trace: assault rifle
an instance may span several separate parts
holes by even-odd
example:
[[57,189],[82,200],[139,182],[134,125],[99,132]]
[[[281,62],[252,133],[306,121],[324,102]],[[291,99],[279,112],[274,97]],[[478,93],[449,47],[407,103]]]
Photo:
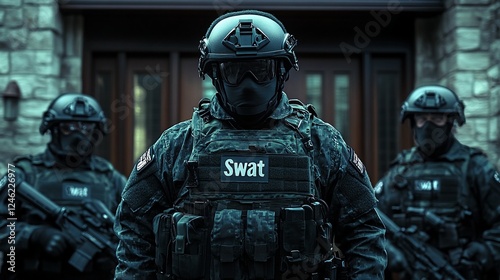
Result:
[[22,200],[37,208],[45,214],[51,222],[69,237],[71,243],[76,247],[68,262],[72,266],[81,272],[85,271],[88,265],[96,255],[101,254],[116,262],[116,257],[115,253],[117,245],[117,238],[113,231],[114,215],[104,205],[101,201],[95,200],[88,200],[83,202],[81,212],[77,212],[57,205],[26,182],[23,181],[16,186],[16,194]]
[[442,252],[423,241],[425,233],[412,229],[401,228],[385,214],[377,208],[377,212],[385,225],[386,226],[388,238],[392,241],[394,245],[400,249],[408,259],[408,263],[417,271],[422,271],[430,279],[447,279],[464,280],[466,279],[452,267],[448,262]]

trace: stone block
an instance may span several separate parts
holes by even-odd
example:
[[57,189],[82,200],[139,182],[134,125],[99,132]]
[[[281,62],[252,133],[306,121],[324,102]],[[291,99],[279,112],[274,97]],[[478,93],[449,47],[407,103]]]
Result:
[[10,59],[9,52],[5,51],[0,51],[0,74],[8,74],[10,71]]
[[451,86],[460,98],[468,98],[473,96],[473,85],[474,77],[473,73],[464,71],[460,71],[462,72],[456,72],[450,75],[450,84]]
[[23,108],[20,111],[20,115],[27,118],[41,118],[48,105],[49,104],[45,104],[39,100],[33,99],[26,99],[19,105]]
[[33,96],[39,100],[50,101],[56,97],[60,94],[60,79],[57,77],[44,77],[43,80],[44,80],[44,84],[39,85],[34,91],[34,92]]
[[19,8],[9,8],[5,10],[6,14],[5,13],[4,25],[7,27],[12,28],[16,28],[24,26],[23,9]]
[[451,28],[453,29],[457,27],[480,27],[484,14],[484,9],[473,8],[467,7],[456,7],[456,10],[454,16],[450,21]]
[[0,0],[0,7],[17,7],[21,6],[22,2],[22,0]]
[[11,50],[20,50],[25,49],[27,44],[28,38],[28,30],[25,28],[18,28],[16,29],[12,29],[7,32],[7,43],[6,41],[7,47]]
[[484,79],[475,79],[473,85],[473,92],[474,96],[480,97],[489,95],[489,84],[488,80]]
[[489,52],[461,52],[456,54],[456,64],[458,70],[485,70],[489,68],[490,64],[490,59]]
[[55,46],[55,37],[54,31],[50,30],[42,30],[38,31],[31,31],[29,35],[29,41],[27,47],[28,49],[37,50],[53,50]]
[[476,118],[483,118],[487,119],[487,118],[491,117],[490,110],[490,102],[489,98],[476,98],[472,99],[464,99],[465,107],[465,113],[467,118],[471,117]]
[[495,65],[491,67],[487,70],[487,76],[491,81],[492,83],[497,84],[500,79],[500,74],[499,76],[500,69],[499,71],[500,66],[499,65]]
[[38,27],[41,28],[46,28],[58,31],[60,31],[60,29],[57,22],[59,15],[60,17],[59,11],[57,5],[44,5],[39,7],[38,22]]
[[23,10],[24,8],[24,20],[27,28],[31,30],[37,30],[39,29],[38,22],[39,8],[38,6],[30,5],[24,5]]
[[36,53],[33,51],[13,51],[15,52],[11,52],[11,73],[14,74],[33,74],[34,72],[33,65],[35,65],[35,57]]
[[457,50],[473,50],[479,48],[481,42],[480,38],[481,34],[479,28],[459,27],[461,28],[457,28],[455,33],[456,35],[456,40]]
[[60,64],[60,58],[56,56],[50,50],[48,51],[37,51],[36,54],[36,62],[35,67],[36,71],[38,74],[55,76],[59,76],[61,67]]

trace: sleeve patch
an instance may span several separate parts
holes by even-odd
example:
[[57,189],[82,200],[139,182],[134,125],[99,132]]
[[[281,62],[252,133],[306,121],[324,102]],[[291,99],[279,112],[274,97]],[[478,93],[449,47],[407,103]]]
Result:
[[351,148],[351,152],[350,161],[354,166],[358,172],[362,175],[363,175],[365,171],[365,167],[364,165],[355,152],[354,149]]
[[151,149],[152,148],[148,148],[148,150],[142,154],[137,163],[136,168],[137,172],[139,172],[149,165],[153,160],[154,158],[154,154],[152,154]]
[[499,183],[500,183],[500,174],[497,170],[497,172],[495,172],[494,177],[495,180]]

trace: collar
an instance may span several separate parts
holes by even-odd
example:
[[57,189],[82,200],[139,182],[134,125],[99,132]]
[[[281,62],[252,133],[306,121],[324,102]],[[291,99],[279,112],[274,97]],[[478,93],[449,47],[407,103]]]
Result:
[[89,157],[77,167],[69,167],[62,158],[58,157],[55,153],[51,151],[50,146],[51,145],[48,145],[44,152],[40,154],[39,155],[38,161],[39,163],[43,163],[46,167],[51,167],[55,166],[73,168],[89,168],[93,170],[95,166],[95,159],[93,155]]
[[[467,150],[466,146],[460,143],[455,137],[451,146],[447,152],[430,161],[450,161],[450,162],[455,161],[466,160],[470,154]],[[416,147],[411,148],[411,154],[409,158],[409,162],[420,162],[429,161],[429,160],[423,157]]]
[[[273,112],[268,118],[275,119],[283,119],[292,113],[293,111],[286,93],[282,92],[282,96],[280,102],[277,107]],[[213,117],[220,120],[234,120],[222,107],[216,95],[211,98],[210,105],[210,112]]]

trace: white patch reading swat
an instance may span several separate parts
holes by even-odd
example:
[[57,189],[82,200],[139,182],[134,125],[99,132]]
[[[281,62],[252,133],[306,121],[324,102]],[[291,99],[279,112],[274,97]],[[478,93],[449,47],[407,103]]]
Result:
[[238,182],[269,183],[269,159],[267,155],[250,156],[230,155],[221,155],[220,170],[221,182]]
[[89,189],[86,187],[78,187],[70,186],[66,189],[67,191],[68,196],[75,197],[88,197],[89,195]]
[[263,170],[265,166],[264,162],[260,159],[258,163],[254,162],[236,162],[232,159],[227,159],[225,162],[226,170],[224,171],[224,175],[229,176],[235,176],[260,177],[264,177],[265,175]]

